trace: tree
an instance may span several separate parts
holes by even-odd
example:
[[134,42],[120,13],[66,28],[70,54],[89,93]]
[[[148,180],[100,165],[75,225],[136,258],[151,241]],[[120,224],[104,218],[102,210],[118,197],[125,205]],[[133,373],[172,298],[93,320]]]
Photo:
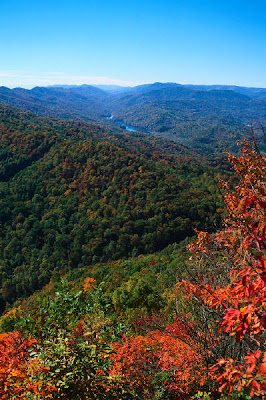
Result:
[[242,153],[239,157],[229,154],[228,159],[232,164],[239,177],[239,182],[233,191],[229,190],[228,183],[223,185],[226,190],[225,201],[227,212],[223,229],[214,235],[210,235],[205,232],[199,232],[197,238],[189,247],[193,254],[192,258],[194,263],[201,263],[206,260],[216,264],[221,263],[221,259],[226,260],[228,272],[224,274],[222,281],[201,278],[193,281],[183,281],[182,285],[190,297],[195,297],[203,302],[210,310],[215,309],[222,314],[218,330],[227,336],[234,337],[237,343],[240,343],[239,350],[229,357],[219,359],[214,369],[218,375],[220,390],[230,393],[234,390],[247,392],[252,396],[256,395],[264,398],[266,393],[266,348],[265,344],[266,312],[266,185],[266,158],[259,151],[255,141],[251,143],[245,140],[243,144]]

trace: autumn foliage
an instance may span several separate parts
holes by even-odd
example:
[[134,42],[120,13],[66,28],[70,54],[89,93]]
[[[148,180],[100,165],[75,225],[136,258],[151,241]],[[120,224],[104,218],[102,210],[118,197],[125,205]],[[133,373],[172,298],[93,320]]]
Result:
[[57,389],[47,381],[47,374],[49,369],[43,365],[40,361],[32,357],[31,352],[33,352],[36,341],[35,339],[29,337],[25,338],[18,332],[12,332],[12,333],[0,335],[0,396],[2,400],[9,400],[14,398],[20,400],[30,398],[26,396],[32,395],[39,396],[34,398],[48,399],[52,397],[52,393]]
[[164,331],[156,331],[150,332],[145,336],[133,336],[124,338],[123,343],[114,343],[113,366],[111,370],[111,374],[118,375],[127,379],[130,383],[130,387],[138,396],[145,395],[146,399],[163,398],[167,395],[174,399],[185,399],[191,393],[195,392],[200,387],[204,385],[211,376],[208,372],[205,365],[202,350],[178,322],[167,325]]
[[228,273],[222,282],[204,280],[192,281],[183,281],[182,284],[189,296],[198,298],[210,309],[214,309],[222,314],[219,330],[228,336],[235,337],[236,342],[241,342],[241,350],[237,357],[230,357],[219,359],[213,369],[218,375],[218,382],[222,391],[230,392],[234,389],[238,391],[246,391],[252,396],[256,395],[262,398],[266,393],[266,356],[265,339],[266,317],[266,188],[266,157],[260,154],[255,142],[251,144],[245,140],[240,158],[229,154],[229,160],[233,165],[240,179],[234,191],[230,191],[227,184],[223,185],[226,190],[225,199],[227,210],[227,216],[224,222],[224,228],[214,236],[200,231],[196,240],[188,247],[193,253],[192,261],[200,263],[204,260],[210,260],[217,265],[222,256],[227,262]]

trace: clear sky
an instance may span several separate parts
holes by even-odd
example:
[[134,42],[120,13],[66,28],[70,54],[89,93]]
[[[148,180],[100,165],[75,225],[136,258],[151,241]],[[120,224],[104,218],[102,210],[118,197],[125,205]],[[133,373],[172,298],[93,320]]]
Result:
[[266,87],[266,0],[222,0],[57,0],[0,0],[0,85],[11,87],[19,86],[29,87],[61,83],[72,84],[99,83],[131,85],[156,81],[201,84],[229,84],[260,87]]

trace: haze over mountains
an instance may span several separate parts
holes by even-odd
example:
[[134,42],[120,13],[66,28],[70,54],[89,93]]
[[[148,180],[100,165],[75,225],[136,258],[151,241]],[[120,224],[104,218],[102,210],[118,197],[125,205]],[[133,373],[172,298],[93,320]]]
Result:
[[[95,122],[117,127],[117,120],[136,129],[151,135],[160,136],[205,152],[212,152],[223,151],[224,147],[233,148],[237,139],[247,134],[247,126],[254,121],[264,121],[266,116],[266,89],[217,85],[209,86],[181,85],[174,83],[153,83],[129,88],[116,86],[65,85],[49,87],[36,87],[30,90],[18,88],[12,89],[0,87],[0,102],[34,112],[40,115],[60,118],[81,120],[89,122]],[[112,120],[108,119],[112,115]]]

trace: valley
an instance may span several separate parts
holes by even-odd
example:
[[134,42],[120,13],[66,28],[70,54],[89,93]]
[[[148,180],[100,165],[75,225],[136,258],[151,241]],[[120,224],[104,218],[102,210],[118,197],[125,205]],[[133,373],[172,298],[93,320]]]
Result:
[[[35,88],[31,90],[0,88],[0,101],[45,116],[105,124],[114,124],[118,122],[121,128],[126,127],[152,135],[162,137],[190,147],[206,154],[216,154],[223,153],[225,147],[236,152],[236,141],[249,134],[246,126],[256,121],[264,121],[266,116],[266,102],[263,89],[219,86],[205,86],[182,85],[171,83],[155,83],[118,90],[104,90],[104,85],[101,89],[90,85]],[[110,120],[110,115],[114,116]]]

